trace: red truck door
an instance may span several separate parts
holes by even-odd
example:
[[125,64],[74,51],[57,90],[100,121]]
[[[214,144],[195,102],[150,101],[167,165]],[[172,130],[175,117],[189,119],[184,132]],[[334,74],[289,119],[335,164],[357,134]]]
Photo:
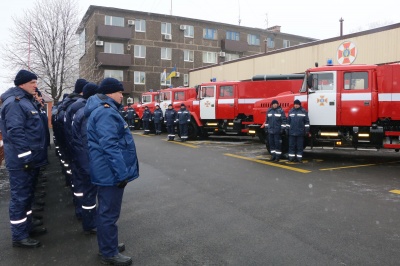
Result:
[[237,101],[234,96],[235,95],[234,91],[235,87],[234,85],[222,85],[217,88],[218,97],[217,104],[217,111],[216,109],[218,119],[231,119],[235,118],[235,106],[237,106]]
[[338,83],[342,86],[340,87],[341,95],[340,121],[339,125],[353,126],[370,126],[371,124],[372,105],[373,105],[371,89],[372,84],[369,81],[369,71],[358,71],[356,72],[345,72],[342,78],[343,82]]

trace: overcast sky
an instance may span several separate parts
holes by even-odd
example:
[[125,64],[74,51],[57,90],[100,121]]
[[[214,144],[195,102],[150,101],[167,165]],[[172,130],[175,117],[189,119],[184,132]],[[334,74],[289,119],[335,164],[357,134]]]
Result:
[[[238,25],[240,17],[242,26],[265,28],[277,25],[281,26],[281,32],[319,39],[326,39],[338,36],[340,32],[339,18],[344,18],[344,34],[370,29],[372,25],[386,25],[400,22],[400,16],[397,6],[398,1],[392,0],[381,0],[374,3],[368,2],[341,0],[331,1],[311,0],[297,1],[235,0],[203,0],[199,1],[189,0],[172,0],[172,15],[201,19]],[[165,14],[171,14],[171,0],[78,0],[81,19],[90,5],[103,6]],[[6,43],[11,37],[7,30],[13,27],[12,17],[20,18],[24,9],[32,7],[34,0],[12,0],[2,2],[1,6],[3,11],[2,22],[0,26],[0,44]],[[5,78],[7,70],[2,67],[0,74],[0,93],[14,84]],[[2,62],[0,57],[0,66]]]

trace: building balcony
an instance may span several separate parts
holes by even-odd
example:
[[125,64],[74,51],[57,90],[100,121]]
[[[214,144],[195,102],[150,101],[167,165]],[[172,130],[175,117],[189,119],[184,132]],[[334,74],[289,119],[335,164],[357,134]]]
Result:
[[126,67],[130,67],[132,64],[131,59],[131,55],[129,54],[122,54],[102,53],[98,53],[97,56],[97,62],[98,62],[100,66],[113,66]]
[[248,51],[248,43],[245,41],[238,41],[226,39],[222,39],[221,42],[221,48],[223,51],[240,52],[244,52]]
[[124,27],[105,25],[101,25],[97,26],[97,36],[100,37],[106,38],[121,39],[128,40],[132,38],[132,29],[128,27]]

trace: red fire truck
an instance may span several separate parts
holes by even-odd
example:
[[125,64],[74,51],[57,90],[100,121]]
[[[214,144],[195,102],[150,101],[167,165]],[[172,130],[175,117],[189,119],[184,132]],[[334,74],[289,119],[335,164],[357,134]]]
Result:
[[[300,92],[295,94],[283,93],[276,97],[287,115],[289,110],[293,107],[294,100],[299,98],[303,107],[308,110],[310,121],[310,133],[305,138],[305,145],[311,147],[328,147],[332,148],[349,147],[357,149],[382,148],[400,150],[400,64],[388,64],[386,65],[330,65],[308,69]],[[269,103],[274,99],[271,97],[264,102]]]
[[[256,76],[251,80],[239,81],[210,82],[201,84],[197,87],[198,93],[196,99],[191,99],[183,102],[191,113],[191,122],[189,126],[189,138],[196,138],[197,136],[206,137],[211,134],[221,134],[244,135],[248,133],[248,125],[253,124],[253,107],[255,102],[265,98],[273,96],[286,91],[290,91],[295,87],[293,83],[298,84],[298,82],[304,78],[304,74],[291,74],[289,75],[260,75]],[[173,108],[178,109],[181,105],[176,103]]]
[[189,99],[195,99],[196,97],[196,90],[195,88],[183,87],[179,87],[175,88],[163,89],[160,93],[160,107],[162,110],[164,115],[166,109],[167,109],[169,104],[175,104],[175,103],[180,105],[180,103]]

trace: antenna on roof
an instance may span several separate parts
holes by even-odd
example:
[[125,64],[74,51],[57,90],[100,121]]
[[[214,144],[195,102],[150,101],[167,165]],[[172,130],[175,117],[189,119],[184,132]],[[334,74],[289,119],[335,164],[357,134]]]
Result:
[[240,0],[238,0],[239,15],[238,20],[238,24],[240,27],[241,22],[240,11]]
[[170,6],[171,4],[170,14],[172,17],[172,0],[169,2],[171,3]]

